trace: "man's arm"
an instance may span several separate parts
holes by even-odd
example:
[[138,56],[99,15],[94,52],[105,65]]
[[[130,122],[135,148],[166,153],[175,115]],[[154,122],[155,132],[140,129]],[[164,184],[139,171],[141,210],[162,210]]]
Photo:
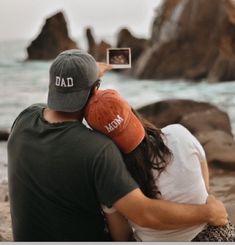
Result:
[[133,233],[132,229],[126,218],[118,212],[116,211],[115,211],[111,213],[105,213],[105,216],[108,227],[113,241],[130,241],[132,237]]
[[207,204],[201,205],[197,205],[177,204],[172,202],[161,200],[156,200],[150,199],[144,196],[140,189],[136,189],[131,192],[122,198],[115,202],[113,206],[123,215],[128,219],[140,226],[155,229],[159,229],[163,230],[172,229],[182,228],[204,223],[208,223],[212,225],[223,225],[228,222],[227,217],[227,213],[222,202],[216,200],[213,196],[209,196]]

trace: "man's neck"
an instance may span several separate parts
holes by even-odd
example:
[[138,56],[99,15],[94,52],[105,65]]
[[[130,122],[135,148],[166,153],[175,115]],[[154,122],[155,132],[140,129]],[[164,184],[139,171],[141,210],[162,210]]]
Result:
[[43,116],[46,121],[50,123],[56,123],[69,122],[73,122],[78,121],[82,122],[83,118],[83,116],[81,112],[76,112],[72,113],[62,112],[55,111],[48,108],[46,108],[43,112]]

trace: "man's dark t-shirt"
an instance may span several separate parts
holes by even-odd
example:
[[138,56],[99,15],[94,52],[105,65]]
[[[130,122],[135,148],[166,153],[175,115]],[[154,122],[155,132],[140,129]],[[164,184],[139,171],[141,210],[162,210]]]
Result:
[[8,144],[9,176],[9,188],[14,240],[19,241],[102,241],[107,240],[104,219],[99,204],[110,206],[122,197],[137,187],[134,181],[127,172],[120,153],[112,141],[100,134],[89,129],[80,122],[68,122],[56,124],[49,124],[42,117],[43,105],[34,105],[22,112],[13,125]]

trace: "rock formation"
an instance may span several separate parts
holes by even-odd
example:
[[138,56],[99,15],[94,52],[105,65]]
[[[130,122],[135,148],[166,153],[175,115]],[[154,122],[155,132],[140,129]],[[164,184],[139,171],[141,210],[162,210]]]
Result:
[[7,141],[9,136],[9,133],[6,131],[4,131],[0,130],[0,141]]
[[235,170],[235,142],[232,136],[225,132],[220,130],[214,130],[212,131],[202,131],[199,133],[195,135],[201,143],[206,151],[207,157],[208,162],[212,165],[224,168],[224,169],[228,169]]
[[102,62],[106,62],[106,50],[112,46],[103,40],[102,39],[100,43],[97,43],[92,32],[91,28],[87,28],[86,31],[86,36],[88,44],[88,53],[90,53],[97,61]]
[[69,37],[66,21],[64,16],[62,12],[60,12],[47,19],[40,33],[36,39],[32,41],[31,45],[27,48],[28,56],[28,60],[49,60],[54,58],[61,52],[65,50],[70,49],[77,48],[77,44]]
[[197,102],[190,100],[165,100],[143,107],[138,110],[139,113],[148,119],[155,125],[160,128],[170,124],[179,123],[186,127],[200,142],[204,147],[207,156],[208,162],[210,166],[217,166],[222,168],[235,170],[235,141],[234,141],[231,129],[230,122],[228,115],[213,105],[203,102]]
[[224,81],[235,80],[235,4],[234,0],[165,0],[162,5],[158,10],[153,24],[151,41],[148,50],[144,51],[138,61],[137,66],[132,73],[139,78],[158,79],[163,79],[186,78],[195,80],[205,78],[212,82],[219,81]]
[[135,62],[146,49],[148,46],[148,40],[142,38],[138,38],[134,37],[130,31],[128,29],[124,28],[119,31],[117,39],[117,47],[120,48],[126,47],[130,47],[132,52],[132,63],[136,63]]

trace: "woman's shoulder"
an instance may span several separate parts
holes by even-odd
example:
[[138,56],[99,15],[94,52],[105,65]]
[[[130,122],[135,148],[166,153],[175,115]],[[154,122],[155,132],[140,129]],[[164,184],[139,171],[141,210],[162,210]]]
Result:
[[168,143],[172,142],[174,144],[179,144],[181,148],[182,147],[185,146],[190,147],[190,149],[199,149],[199,153],[200,151],[202,155],[205,155],[204,151],[202,148],[201,144],[198,140],[187,128],[182,125],[178,124],[172,124],[162,128],[163,135],[164,135]]
[[169,125],[161,129],[164,134],[169,134],[184,135],[191,135],[191,134],[188,129],[183,126],[184,125],[178,124],[173,124]]

